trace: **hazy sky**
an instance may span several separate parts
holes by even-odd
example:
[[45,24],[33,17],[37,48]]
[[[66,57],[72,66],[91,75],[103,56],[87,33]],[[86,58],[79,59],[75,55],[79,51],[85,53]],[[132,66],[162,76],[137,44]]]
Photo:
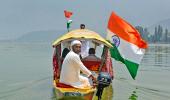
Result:
[[109,17],[111,13],[111,11],[114,11],[120,16],[133,25],[140,25],[148,27],[149,26],[158,22],[162,20],[169,19],[170,17],[170,0],[0,0],[0,39],[16,38],[17,37],[32,31],[53,30],[66,30],[66,22],[63,11],[65,10],[69,10],[73,12],[72,21],[73,19],[72,29],[79,28],[79,24],[84,23],[85,23],[87,28],[91,29],[98,32],[102,32],[102,33],[106,32],[107,22]]

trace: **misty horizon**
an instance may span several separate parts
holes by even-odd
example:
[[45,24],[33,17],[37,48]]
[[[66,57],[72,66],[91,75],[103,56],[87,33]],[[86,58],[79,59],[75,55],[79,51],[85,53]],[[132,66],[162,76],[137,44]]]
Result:
[[148,27],[167,19],[170,19],[170,13],[169,5],[170,1],[168,0],[163,0],[165,1],[159,0],[155,1],[151,0],[150,1],[146,0],[138,1],[134,0],[128,1],[121,0],[123,1],[118,1],[114,0],[110,1],[99,1],[95,0],[91,1],[90,0],[82,1],[71,1],[65,0],[59,1],[53,0],[49,1],[41,0],[28,0],[30,1],[24,0],[8,0],[4,1],[0,1],[0,10],[1,14],[0,19],[0,40],[5,39],[16,38],[21,36],[29,32],[37,31],[58,30],[66,30],[66,19],[65,19],[63,11],[65,10],[69,10],[73,12],[73,16],[71,18],[73,21],[71,28],[74,29],[79,28],[79,24],[83,23],[86,24],[87,28],[88,28],[97,32],[101,32],[102,33],[106,32],[107,23],[108,19],[109,18],[112,11],[116,12],[117,14],[118,15],[134,26],[140,25],[146,27]]

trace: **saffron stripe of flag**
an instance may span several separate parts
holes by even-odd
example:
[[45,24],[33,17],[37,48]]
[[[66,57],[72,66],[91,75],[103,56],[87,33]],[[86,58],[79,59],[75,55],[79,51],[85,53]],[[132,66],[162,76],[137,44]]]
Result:
[[71,17],[73,13],[69,11],[65,10],[64,9],[64,13],[66,18],[70,18]]

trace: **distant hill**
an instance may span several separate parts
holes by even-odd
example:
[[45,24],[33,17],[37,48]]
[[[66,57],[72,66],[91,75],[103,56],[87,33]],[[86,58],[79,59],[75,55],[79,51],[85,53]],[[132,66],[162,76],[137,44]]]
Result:
[[156,26],[157,27],[159,25],[160,25],[164,28],[162,29],[168,29],[170,33],[170,19],[165,19],[167,20],[163,20],[149,27],[148,26],[148,30],[152,33],[154,32]]
[[30,32],[16,39],[15,42],[49,42],[47,43],[52,42],[59,37],[66,33],[66,31],[60,30],[61,31],[51,30],[49,31],[36,31]]
[[[68,32],[65,30],[66,31],[62,30],[57,30],[59,31],[55,30],[51,30],[49,31],[36,31],[30,32],[14,40],[16,42],[41,42],[45,43],[43,42],[47,43],[51,43],[59,37],[65,34],[66,33]],[[106,34],[100,34],[101,36]]]

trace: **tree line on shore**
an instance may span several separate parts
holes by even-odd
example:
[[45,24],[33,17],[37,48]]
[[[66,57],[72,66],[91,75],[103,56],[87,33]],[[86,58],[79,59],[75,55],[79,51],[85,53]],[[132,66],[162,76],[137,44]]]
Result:
[[148,30],[148,28],[145,28],[141,26],[137,26],[135,27],[138,31],[144,40],[145,40],[150,43],[170,43],[170,33],[168,29],[166,28],[164,28],[160,25],[159,25],[154,28],[154,32],[151,34]]

